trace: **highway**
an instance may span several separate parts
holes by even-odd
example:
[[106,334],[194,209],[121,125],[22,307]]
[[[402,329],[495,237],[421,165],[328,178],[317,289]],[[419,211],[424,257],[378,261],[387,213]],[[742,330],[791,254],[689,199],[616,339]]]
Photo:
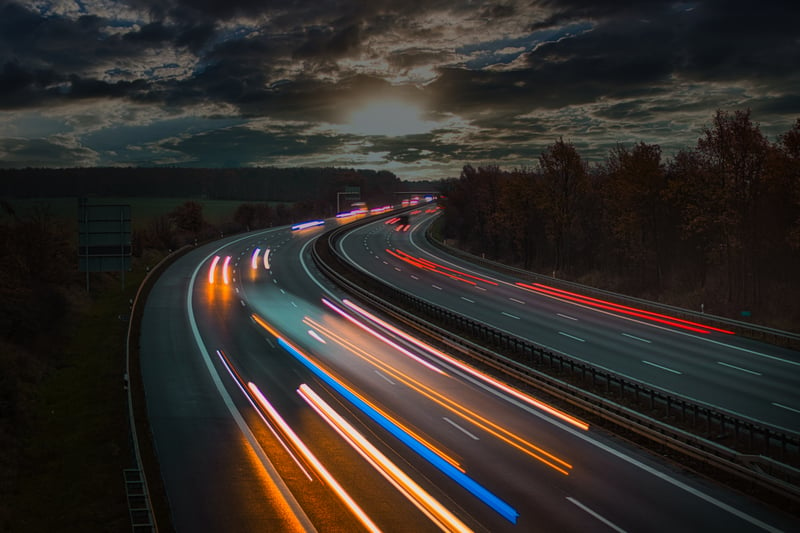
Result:
[[[147,298],[140,342],[141,364],[150,423],[175,527],[179,531],[428,531],[443,530],[508,531],[796,531],[800,523],[795,518],[695,476],[532,398],[502,387],[474,370],[407,339],[389,325],[378,324],[316,270],[309,256],[310,243],[326,229],[313,226],[299,231],[284,227],[229,238],[196,248],[168,268]],[[607,318],[540,296],[502,284],[520,303],[512,309],[502,300],[478,300],[501,286],[483,291],[432,272],[414,272],[385,249],[427,254],[417,232],[398,232],[381,222],[356,231],[342,243],[350,258],[393,284],[420,282],[421,292],[440,295],[449,306],[510,315],[504,327],[531,320],[530,327],[553,330],[543,343],[585,335],[584,345]],[[570,327],[552,326],[558,319],[519,309],[554,309]],[[599,334],[608,346],[627,341],[614,331]],[[791,406],[796,397],[788,390],[774,399]],[[659,344],[661,331],[647,326],[652,344]],[[631,325],[630,335],[645,334]],[[654,381],[660,374],[642,374]],[[328,229],[342,222],[327,221]]]
[[[339,242],[340,251],[352,264],[394,286],[436,304],[530,341],[548,349],[692,399],[774,426],[800,432],[800,353],[738,336],[715,331],[695,331],[685,324],[672,325],[614,311],[603,304],[594,305],[547,288],[534,286],[524,280],[484,269],[441,251],[426,241],[423,233],[436,214],[422,211],[411,219],[411,228],[406,233],[381,222],[364,226],[346,234]],[[441,267],[436,269],[419,261],[428,261]]]

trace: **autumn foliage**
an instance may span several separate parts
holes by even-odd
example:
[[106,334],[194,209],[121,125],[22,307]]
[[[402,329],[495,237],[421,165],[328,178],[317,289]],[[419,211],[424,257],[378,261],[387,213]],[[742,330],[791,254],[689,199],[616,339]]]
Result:
[[631,147],[618,145],[610,151],[605,162],[591,167],[583,161],[572,143],[558,139],[542,153],[535,168],[505,171],[496,166],[479,167],[465,166],[459,178],[444,183],[444,234],[472,252],[534,270],[615,290],[738,318],[749,316],[788,329],[800,329],[800,177],[800,118],[790,130],[773,142],[764,136],[748,111],[717,112],[693,148],[686,149],[665,160],[659,145],[640,143]]

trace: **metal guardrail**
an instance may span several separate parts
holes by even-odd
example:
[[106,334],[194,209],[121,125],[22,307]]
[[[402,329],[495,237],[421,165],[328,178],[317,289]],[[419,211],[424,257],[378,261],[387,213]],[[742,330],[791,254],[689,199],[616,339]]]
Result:
[[354,267],[336,253],[335,242],[341,234],[360,224],[354,223],[321,235],[314,244],[313,255],[316,265],[329,277],[362,299],[476,362],[494,369],[628,431],[700,461],[712,464],[718,469],[787,499],[797,505],[800,499],[800,437],[797,433],[768,426],[724,410],[680,397],[667,391],[639,383],[610,371],[541,348],[532,343],[473,320],[392,287]]

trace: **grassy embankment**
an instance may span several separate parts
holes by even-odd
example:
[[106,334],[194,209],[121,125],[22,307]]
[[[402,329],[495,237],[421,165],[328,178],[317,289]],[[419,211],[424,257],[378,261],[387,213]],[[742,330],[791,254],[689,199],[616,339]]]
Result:
[[[25,413],[24,422],[17,425],[13,439],[21,444],[19,453],[10,460],[15,473],[3,493],[12,496],[2,504],[0,528],[9,531],[43,532],[60,531],[130,531],[131,526],[122,471],[136,466],[132,450],[128,418],[127,392],[124,387],[125,345],[131,301],[145,276],[145,266],[154,266],[158,254],[148,253],[148,263],[135,259],[133,271],[126,273],[123,288],[118,274],[91,274],[91,294],[86,294],[83,273],[77,277],[79,285],[67,289],[73,296],[69,314],[57,328],[59,332],[50,342],[59,344],[46,351],[55,351],[55,357],[43,357],[42,377],[29,385],[32,389],[20,411]],[[184,201],[175,199],[105,199],[94,200],[103,204],[132,204],[134,228],[143,228],[154,218],[168,213]],[[49,214],[69,228],[76,227],[77,203],[75,199],[10,200],[18,213],[32,206],[46,206]],[[203,201],[205,219],[215,225],[231,219],[238,202]]]

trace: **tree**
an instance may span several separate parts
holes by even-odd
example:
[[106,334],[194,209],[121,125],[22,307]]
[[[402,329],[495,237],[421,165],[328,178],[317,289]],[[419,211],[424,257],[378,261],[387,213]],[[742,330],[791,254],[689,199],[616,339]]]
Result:
[[644,285],[653,283],[660,288],[663,274],[663,228],[664,222],[663,195],[666,188],[666,173],[661,158],[661,148],[657,145],[650,145],[643,143],[636,144],[631,151],[620,144],[612,150],[607,161],[604,201],[607,209],[611,235],[623,260],[623,268],[638,276]]
[[774,174],[785,177],[786,181],[783,192],[787,193],[794,203],[794,218],[787,236],[787,241],[793,249],[800,249],[800,118],[798,118],[792,128],[780,138],[779,150],[781,166]]
[[698,140],[697,151],[704,167],[712,203],[706,207],[712,214],[717,229],[727,274],[728,303],[752,305],[758,298],[759,264],[758,258],[761,252],[762,222],[760,204],[770,144],[760,131],[759,126],[750,120],[750,111],[737,111],[731,114],[718,110],[714,118],[713,127],[703,129],[704,135]]
[[576,207],[587,186],[587,169],[572,143],[567,143],[560,139],[550,146],[539,158],[539,164],[543,186],[542,209],[546,216],[548,233],[555,247],[553,267],[556,271],[568,268],[576,234]]
[[531,269],[537,255],[539,236],[543,233],[542,229],[543,225],[539,209],[540,182],[537,175],[531,171],[522,169],[511,173],[508,180],[503,183],[500,194],[500,203],[502,207],[498,217],[503,233],[509,241],[512,252],[517,259],[521,261],[524,268]]
[[196,201],[188,201],[174,209],[170,214],[170,218],[176,225],[179,229],[190,233],[197,236],[206,224],[202,214],[203,206]]

